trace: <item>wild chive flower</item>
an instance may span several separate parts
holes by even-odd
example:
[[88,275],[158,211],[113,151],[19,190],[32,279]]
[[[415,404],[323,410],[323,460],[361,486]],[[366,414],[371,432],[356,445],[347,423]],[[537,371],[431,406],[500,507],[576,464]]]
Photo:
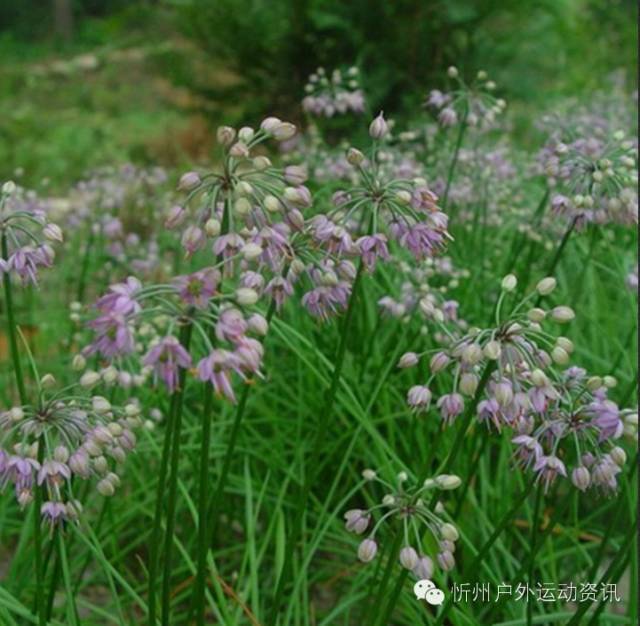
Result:
[[346,72],[336,69],[329,76],[322,67],[318,68],[315,73],[311,74],[305,87],[306,95],[301,103],[304,111],[313,115],[330,118],[336,115],[352,112],[358,114],[363,113],[365,108],[365,97],[359,83],[359,72],[356,66],[349,68]]
[[40,512],[42,519],[52,525],[75,520],[80,507],[74,491],[79,486],[72,481],[95,480],[98,493],[111,496],[120,483],[119,474],[128,455],[136,445],[134,430],[140,426],[140,408],[134,400],[123,406],[116,406],[99,396],[88,396],[79,384],[57,391],[42,387],[39,405],[15,407],[0,413],[0,488],[11,486],[21,507],[27,506],[33,499],[36,486],[44,487],[46,496]]
[[[362,473],[365,481],[380,485],[385,493],[379,503],[367,509],[350,509],[344,515],[346,529],[358,535],[367,535],[359,544],[357,554],[360,561],[367,563],[375,559],[378,549],[377,538],[385,525],[402,524],[403,543],[399,553],[399,560],[402,567],[410,571],[419,579],[433,575],[434,559],[443,571],[450,571],[455,565],[455,543],[459,537],[456,527],[446,520],[443,506],[439,501],[433,511],[427,500],[431,500],[434,491],[445,491],[457,488],[462,483],[456,475],[441,475],[425,480],[423,484],[412,487],[406,487],[409,479],[405,472],[401,472],[393,483],[387,482],[371,469]],[[426,554],[424,535],[425,530],[429,533],[435,542],[435,554],[431,557]]]
[[569,220],[575,220],[578,226],[591,222],[598,224],[609,223],[638,224],[637,174],[637,149],[631,140],[627,139],[622,131],[616,131],[605,137],[597,137],[591,134],[576,132],[569,127],[555,130],[539,157],[542,169],[553,192],[551,206],[554,213]]
[[472,83],[468,84],[463,80],[456,68],[450,68],[448,74],[457,86],[450,92],[443,93],[439,90],[431,90],[425,102],[425,106],[437,112],[438,123],[446,127],[454,126],[465,120],[470,127],[490,128],[494,125],[496,116],[502,113],[507,105],[503,99],[496,99],[493,94],[496,88],[494,81],[488,79],[486,72],[480,70]]
[[0,273],[10,273],[20,278],[23,284],[37,284],[39,267],[51,267],[55,258],[55,253],[49,242],[54,243],[61,243],[63,239],[62,231],[58,225],[48,221],[44,210],[30,202],[25,190],[17,187],[11,180],[3,184],[0,190],[0,234],[7,252],[0,254]]

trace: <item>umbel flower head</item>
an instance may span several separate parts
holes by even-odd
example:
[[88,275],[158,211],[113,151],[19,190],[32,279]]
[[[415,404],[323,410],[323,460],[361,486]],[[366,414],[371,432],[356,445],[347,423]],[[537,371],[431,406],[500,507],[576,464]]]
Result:
[[495,82],[489,79],[485,71],[479,71],[472,83],[466,83],[457,68],[452,66],[448,70],[447,75],[454,83],[454,88],[448,92],[443,92],[437,89],[430,92],[425,102],[425,106],[437,112],[438,122],[445,127],[455,126],[464,122],[472,127],[490,128],[495,125],[496,116],[502,113],[506,107],[506,102],[502,99],[496,99],[493,94],[496,88]]
[[0,250],[0,274],[10,273],[20,278],[23,284],[37,284],[39,267],[51,267],[55,258],[55,252],[50,243],[62,243],[63,233],[59,226],[47,220],[45,211],[29,200],[24,190],[18,188],[11,180],[3,184],[0,190],[0,236],[3,242],[3,250]]
[[[266,334],[268,324],[260,313],[250,311],[259,299],[259,293],[250,287],[234,287],[230,281],[223,287],[221,266],[224,260],[219,265],[176,278],[170,283],[144,286],[132,276],[123,283],[113,285],[96,303],[97,317],[88,322],[88,327],[94,331],[96,337],[83,351],[81,358],[96,353],[110,360],[118,382],[130,384],[144,382],[149,375],[157,382],[162,382],[171,393],[178,390],[181,370],[189,370],[195,364],[198,377],[211,382],[217,392],[235,402],[232,379],[236,375],[245,381],[249,376],[259,375],[263,354],[262,344],[257,338]],[[182,345],[175,332],[186,325],[193,327],[193,339],[189,346]],[[132,366],[137,370],[126,375]],[[87,383],[92,383],[86,371]]]
[[[505,301],[517,285],[516,276],[509,275],[503,278],[495,315],[496,326],[484,329],[472,328],[463,336],[452,336],[441,316],[433,315],[433,321],[450,335],[451,341],[445,348],[430,351],[430,376],[424,384],[414,386],[408,391],[407,402],[415,412],[428,412],[433,402],[430,386],[433,379],[448,370],[453,374],[452,389],[435,402],[443,421],[448,425],[464,412],[467,399],[482,393],[477,406],[478,420],[499,429],[507,428],[516,432],[513,441],[517,447],[516,460],[520,466],[534,470],[547,487],[558,477],[568,478],[572,469],[581,470],[572,478],[574,485],[582,489],[592,486],[608,490],[615,490],[616,463],[610,463],[615,442],[624,432],[623,412],[607,397],[607,390],[615,381],[610,377],[588,377],[583,369],[573,367],[564,370],[574,349],[573,343],[564,336],[556,337],[541,326],[546,319],[562,324],[574,319],[574,311],[561,304],[548,310],[530,304],[532,299],[547,296],[555,290],[556,280],[550,277],[542,279],[531,294],[515,304],[508,315],[502,314]],[[411,353],[401,358],[401,367],[414,367],[425,354]],[[598,468],[595,479],[585,471],[592,465]],[[614,458],[623,459],[619,452]]]
[[136,401],[131,401],[123,406],[114,405],[102,396],[90,395],[83,386],[78,384],[56,391],[48,384],[42,386],[39,405],[33,406],[14,406],[0,414],[0,488],[12,488],[21,507],[27,506],[34,498],[34,489],[42,486],[46,495],[40,512],[44,521],[54,524],[75,520],[82,509],[77,499],[78,481],[95,481],[97,492],[104,496],[112,496],[120,484],[120,474],[125,460],[136,444],[135,430],[141,425],[140,415],[141,409]]
[[449,237],[447,230],[447,218],[437,205],[438,198],[428,187],[424,179],[387,179],[382,175],[377,158],[377,143],[387,135],[389,127],[382,113],[371,122],[369,132],[374,141],[369,159],[365,159],[364,154],[355,148],[350,148],[347,153],[347,159],[358,175],[358,181],[350,188],[337,191],[333,196],[334,208],[325,215],[319,215],[311,219],[313,235],[317,242],[333,254],[341,256],[359,256],[368,270],[373,270],[377,261],[390,259],[389,240],[393,240],[408,250],[419,260],[442,252]]
[[589,222],[598,224],[609,223],[638,224],[637,169],[637,149],[622,131],[617,131],[606,137],[574,132],[569,128],[563,128],[554,132],[540,154],[541,166],[554,193],[551,202],[552,209],[555,214],[577,222],[578,227]]
[[[368,469],[363,472],[363,478],[369,483],[381,485],[385,493],[380,502],[366,509],[351,509],[344,514],[346,530],[365,537],[359,545],[357,553],[360,561],[367,563],[375,559],[378,551],[378,537],[386,526],[396,525],[404,537],[399,556],[400,564],[418,579],[432,578],[435,564],[446,573],[455,567],[456,542],[459,537],[456,527],[448,521],[442,504],[437,501],[434,507],[430,506],[433,492],[454,490],[461,485],[459,476],[442,474],[426,480],[420,485],[409,486],[410,480],[406,472],[399,473],[392,484],[384,480],[375,471]],[[429,557],[427,546],[435,543],[437,547]]]
[[304,111],[312,115],[330,118],[334,116],[351,112],[359,114],[364,112],[365,106],[365,98],[359,82],[359,70],[354,65],[344,72],[339,69],[334,70],[329,76],[323,67],[317,69],[315,73],[311,74],[305,87],[306,95],[301,103]]

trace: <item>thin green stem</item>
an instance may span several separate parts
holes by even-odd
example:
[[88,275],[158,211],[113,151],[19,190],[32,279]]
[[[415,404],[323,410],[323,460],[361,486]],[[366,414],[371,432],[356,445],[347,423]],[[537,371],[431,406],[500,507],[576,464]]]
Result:
[[293,555],[296,545],[302,533],[302,524],[311,489],[314,483],[321,454],[322,443],[326,436],[338,388],[340,383],[346,350],[347,338],[349,334],[359,287],[364,269],[364,263],[360,260],[348,304],[343,324],[338,348],[334,362],[335,363],[324,405],[319,414],[319,419],[311,448],[311,455],[309,461],[306,465],[309,469],[305,474],[301,495],[298,500],[292,528],[292,534],[289,541],[290,548],[286,553],[282,571],[280,575],[274,596],[271,617],[268,624],[275,625],[285,589],[291,572]]
[[[41,524],[42,488],[36,484],[34,487],[34,530],[34,543],[36,586],[36,609],[39,626],[44,626],[46,623],[46,607],[44,587],[44,575],[42,553],[42,533]],[[38,439],[38,462],[41,466],[44,458],[44,452],[45,444],[43,434]]]
[[[10,272],[3,272],[3,283],[6,307],[7,325],[7,333],[16,384],[18,391],[20,402],[23,406],[27,404],[27,397],[18,348],[17,333],[15,319],[11,278]],[[1,237],[2,257],[4,260],[8,260],[8,245],[6,233],[4,230]]]
[[58,553],[62,571],[67,605],[67,615],[72,626],[76,626],[79,624],[76,605],[75,602],[75,595],[72,586],[68,560],[66,551],[65,540],[63,533],[59,532],[57,533]]
[[[170,473],[169,477],[167,515],[164,542],[164,567],[162,591],[162,605],[161,622],[163,626],[169,626],[170,620],[170,596],[173,540],[175,525],[180,449],[180,443],[182,419],[182,409],[186,377],[186,370],[181,368],[179,376],[179,387],[176,393],[175,411],[172,438],[172,446],[170,460]],[[192,332],[192,326],[191,322],[186,322],[180,332],[180,342],[187,351],[189,346]]]
[[461,121],[457,137],[453,156],[449,168],[445,190],[443,197],[442,204],[443,211],[447,209],[449,193],[458,159],[459,153],[467,126],[468,109],[465,109],[465,112]]
[[[533,588],[533,580],[535,569],[535,559],[537,551],[537,546],[539,519],[540,510],[543,494],[544,484],[541,480],[537,486],[533,515],[531,523],[530,546],[528,566],[528,582],[529,588]],[[531,626],[533,622],[533,602],[528,599],[527,606],[527,626]]]
[[204,394],[202,420],[201,437],[199,484],[198,505],[198,545],[197,568],[194,591],[194,601],[196,613],[196,626],[205,626],[205,589],[207,566],[207,498],[207,491],[210,441],[211,437],[212,410],[213,404],[213,385],[208,381],[204,387]]

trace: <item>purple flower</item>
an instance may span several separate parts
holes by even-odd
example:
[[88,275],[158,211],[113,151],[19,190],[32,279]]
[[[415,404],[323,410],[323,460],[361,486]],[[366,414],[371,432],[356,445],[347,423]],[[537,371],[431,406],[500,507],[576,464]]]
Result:
[[236,403],[235,395],[231,384],[230,371],[235,371],[241,375],[240,367],[236,356],[228,351],[219,349],[214,349],[210,354],[199,362],[197,367],[199,379],[203,381],[208,381],[213,385],[215,392],[219,395],[223,395],[228,398],[231,402]]
[[52,524],[61,523],[66,517],[66,506],[61,502],[47,501],[41,505],[41,515],[44,520]]
[[367,268],[372,272],[375,267],[377,257],[388,261],[389,255],[386,236],[382,234],[373,234],[375,235],[361,237],[356,241],[356,245],[360,252],[363,262]]
[[192,360],[189,354],[174,336],[167,336],[149,350],[143,361],[145,365],[154,367],[154,374],[156,378],[160,377],[172,394],[178,386],[178,376],[179,368],[185,369],[191,366]]
[[538,478],[544,482],[545,492],[558,475],[565,477],[567,476],[565,465],[559,458],[553,455],[547,455],[545,456],[540,456],[535,463],[533,470],[538,473]]
[[285,300],[293,293],[293,287],[290,281],[282,277],[277,276],[271,279],[267,285],[265,292],[271,296],[275,302],[276,308],[279,312]]
[[537,464],[538,459],[542,457],[543,453],[542,447],[536,439],[528,435],[517,435],[512,439],[512,443],[516,444],[518,447],[516,454],[519,464],[524,467],[528,467],[534,462]]
[[218,285],[220,281],[220,272],[213,268],[208,268],[189,275],[178,276],[174,280],[174,284],[178,291],[179,297],[187,304],[202,309],[206,309],[210,298],[215,294]]
[[6,463],[4,472],[5,480],[14,483],[16,490],[30,489],[33,483],[33,479],[34,471],[38,470],[40,466],[38,462],[34,459],[29,458],[16,455],[11,455]]
[[51,487],[63,485],[62,484],[71,477],[71,472],[68,466],[65,464],[55,460],[44,461],[37,474],[37,484],[41,485],[46,481],[47,485]]
[[228,308],[221,312],[215,328],[216,337],[221,341],[229,341],[233,343],[238,343],[243,340],[248,328],[248,325],[243,315],[238,309],[232,308]]
[[612,401],[605,399],[597,399],[588,406],[587,410],[594,418],[594,423],[600,431],[599,438],[599,442],[607,439],[620,437],[624,429],[624,425],[620,417],[618,406]]
[[302,303],[309,311],[313,315],[325,321],[340,309],[346,308],[351,287],[347,282],[339,281],[337,285],[331,286],[319,286],[304,295],[302,299]]
[[370,522],[371,517],[368,512],[358,509],[348,510],[344,515],[345,525],[347,530],[356,534],[362,534],[367,528]]
[[407,396],[407,402],[414,411],[419,412],[427,411],[430,405],[432,394],[428,387],[421,385],[415,385],[409,389]]
[[123,315],[109,313],[89,322],[88,326],[97,332],[98,336],[85,350],[86,354],[92,354],[98,352],[109,358],[119,355],[123,355],[132,352],[134,348],[134,339],[131,331]]
[[452,393],[443,396],[438,400],[437,405],[440,410],[442,418],[445,423],[452,423],[457,416],[461,414],[464,408],[464,401],[462,396],[457,393]]
[[134,277],[128,277],[125,282],[116,284],[109,287],[109,292],[97,301],[96,306],[105,313],[110,313],[122,315],[128,315],[132,313],[137,313],[142,309],[135,298],[136,294],[142,287],[140,281]]

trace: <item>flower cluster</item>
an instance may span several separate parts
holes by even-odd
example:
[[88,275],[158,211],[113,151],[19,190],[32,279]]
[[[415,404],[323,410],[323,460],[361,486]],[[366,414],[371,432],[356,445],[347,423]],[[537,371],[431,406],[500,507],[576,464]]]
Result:
[[337,114],[344,114],[349,112],[358,113],[363,113],[365,108],[365,97],[359,83],[359,72],[357,67],[350,67],[345,74],[336,68],[329,77],[323,67],[319,67],[315,73],[311,75],[305,88],[306,95],[301,103],[304,111],[316,116],[332,117]]
[[[373,271],[378,260],[389,260],[388,242],[390,237],[412,253],[416,259],[423,259],[441,252],[449,235],[447,231],[447,217],[437,206],[437,197],[428,187],[424,179],[400,179],[382,180],[374,143],[371,159],[366,160],[362,151],[351,147],[347,153],[347,160],[359,174],[359,182],[348,189],[337,191],[333,196],[334,208],[325,215],[319,215],[312,219],[313,235],[318,242],[333,253],[341,255],[358,255],[367,269]],[[381,112],[370,125],[369,134],[376,141],[382,140],[388,133],[388,125]]]
[[31,203],[27,194],[12,182],[5,182],[0,191],[0,235],[2,239],[2,250],[0,256],[0,273],[10,273],[19,277],[23,284],[37,284],[39,267],[51,267],[55,258],[55,253],[50,243],[55,242],[59,243],[63,241],[63,233],[58,225],[47,220],[46,213],[36,204]]
[[[398,473],[394,485],[379,477],[375,471],[368,469],[363,472],[363,476],[366,481],[380,484],[386,492],[380,503],[365,509],[351,509],[344,514],[346,530],[359,535],[367,534],[358,547],[358,558],[366,564],[374,559],[378,550],[377,535],[385,523],[389,524],[395,521],[402,525],[403,543],[399,553],[399,560],[403,568],[411,571],[418,579],[432,578],[434,570],[434,560],[426,554],[425,544],[431,542],[423,535],[426,530],[437,544],[436,563],[446,573],[455,567],[455,559],[454,555],[459,534],[455,526],[444,519],[445,513],[443,505],[438,501],[431,507],[431,500],[434,492],[452,490],[460,487],[461,481],[458,476],[442,474],[424,481],[422,485],[407,488],[408,476],[405,472]],[[379,519],[374,522],[375,515],[379,515]]]
[[451,66],[448,70],[448,76],[456,82],[456,88],[449,92],[445,93],[439,90],[431,90],[424,105],[438,113],[438,122],[445,127],[454,126],[462,122],[472,127],[489,128],[493,126],[497,115],[503,112],[507,103],[502,99],[497,99],[492,95],[496,88],[495,81],[489,80],[486,71],[478,71],[475,81],[468,85],[461,77],[457,68]]
[[[234,373],[244,380],[251,375],[259,375],[263,352],[262,344],[254,337],[266,334],[268,324],[260,313],[249,313],[245,310],[257,303],[258,295],[253,288],[239,287],[229,293],[221,292],[222,274],[220,267],[209,267],[187,275],[177,277],[169,284],[155,284],[145,287],[132,276],[126,282],[113,285],[96,303],[97,317],[87,323],[97,336],[83,351],[84,356],[98,353],[120,365],[119,379],[129,363],[142,363],[139,373],[126,375],[129,382],[153,374],[154,379],[162,381],[171,393],[179,387],[180,370],[188,370],[194,364],[192,353],[203,353],[196,366],[198,377],[211,382],[216,392],[235,402],[232,379]],[[192,326],[196,330],[193,349],[183,346],[174,334],[176,327]]]
[[[496,326],[484,329],[472,328],[460,338],[453,335],[436,309],[421,301],[420,305],[450,338],[448,346],[420,354],[412,352],[402,356],[399,366],[406,367],[416,366],[424,355],[431,354],[429,364],[431,374],[426,383],[413,386],[407,393],[407,403],[416,412],[428,412],[432,402],[431,381],[445,370],[453,372],[453,386],[450,392],[440,397],[436,403],[443,422],[450,424],[465,411],[466,399],[483,393],[476,409],[479,420],[498,429],[509,428],[518,433],[513,442],[518,446],[517,457],[524,466],[533,468],[547,487],[558,476],[568,476],[564,463],[575,454],[576,469],[580,469],[580,479],[574,477],[574,485],[615,488],[615,469],[620,464],[607,462],[612,458],[621,459],[622,453],[607,452],[624,432],[623,413],[606,396],[606,388],[616,383],[612,377],[588,377],[580,368],[559,369],[567,364],[574,349],[573,343],[567,337],[556,337],[542,328],[545,318],[564,324],[575,317],[570,307],[560,305],[548,310],[531,305],[531,300],[548,296],[557,285],[554,278],[540,280],[534,292],[514,306],[510,314],[503,317],[502,310],[506,297],[517,287],[516,276],[508,275],[502,280],[502,291],[496,307]],[[590,480],[585,475],[586,465],[595,465]],[[605,467],[609,470],[606,482],[600,469]]]
[[32,406],[15,406],[0,414],[0,488],[12,485],[21,508],[27,505],[34,499],[35,488],[43,487],[46,497],[40,510],[43,520],[54,524],[76,519],[82,508],[77,498],[77,480],[96,480],[96,490],[104,496],[112,496],[120,483],[119,472],[128,455],[136,445],[135,429],[141,425],[139,405],[133,400],[123,406],[115,406],[102,396],[89,396],[84,387],[77,384],[55,392],[50,389],[56,383],[49,374],[43,378],[39,404]]
[[637,150],[632,141],[626,138],[622,130],[604,138],[587,134],[581,135],[564,129],[554,133],[540,155],[540,162],[549,184],[555,191],[551,205],[555,214],[574,220],[580,225],[589,222],[600,224],[610,222],[626,224],[636,224],[638,219],[637,174],[636,164]]

